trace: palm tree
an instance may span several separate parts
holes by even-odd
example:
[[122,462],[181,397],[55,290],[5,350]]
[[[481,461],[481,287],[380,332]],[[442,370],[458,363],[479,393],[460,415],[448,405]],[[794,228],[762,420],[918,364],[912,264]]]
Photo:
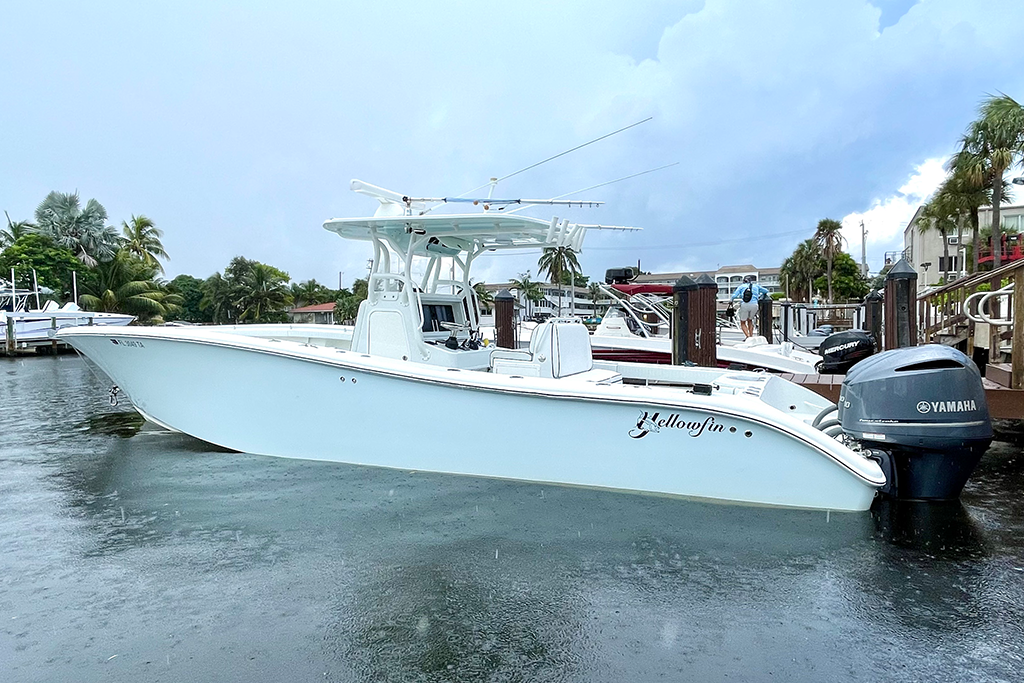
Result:
[[164,249],[160,238],[164,235],[147,216],[141,214],[138,216],[132,215],[130,222],[122,222],[122,236],[121,248],[139,259],[160,273],[164,272],[162,265],[158,262],[158,258],[168,259],[168,255]]
[[485,283],[481,282],[476,282],[473,286],[474,291],[479,307],[488,313],[493,309],[494,303],[494,295],[486,287]]
[[825,218],[818,222],[814,238],[818,244],[826,260],[827,266],[828,299],[829,303],[833,303],[832,268],[835,255],[842,250],[843,237],[841,233],[842,226],[839,221]]
[[214,323],[236,322],[237,316],[235,301],[235,289],[230,280],[222,276],[219,271],[205,280],[202,285],[203,296],[199,304],[200,310],[212,309],[210,314]]
[[132,260],[127,252],[120,252],[112,259],[95,267],[96,280],[86,293],[80,295],[79,302],[88,310],[134,314],[147,323],[160,321],[169,314],[180,312],[182,301],[181,296],[167,291],[161,283],[153,279],[154,272],[151,267]]
[[331,302],[337,298],[337,293],[312,278],[304,282],[296,282],[291,285],[290,290],[295,306],[300,306],[320,304]]
[[538,262],[539,272],[548,274],[550,281],[558,285],[558,305],[559,315],[561,315],[562,303],[562,289],[563,275],[567,273],[574,274],[579,274],[581,270],[574,250],[570,247],[561,246],[543,249],[542,255]]
[[1003,177],[1006,170],[1014,166],[1024,155],[1024,108],[1009,96],[1001,95],[988,97],[979,108],[979,118],[971,123],[961,142],[961,149],[958,155],[958,164],[973,182],[991,184],[993,263],[993,269],[1001,266],[1001,227],[1000,206],[1003,196]]
[[36,226],[32,223],[28,221],[23,221],[13,222],[7,212],[5,211],[8,226],[6,230],[0,230],[0,251],[14,243],[17,239],[34,231]]
[[588,293],[593,305],[593,317],[598,317],[598,300],[603,294],[600,284],[597,282],[591,282],[588,287]]
[[923,233],[932,230],[939,230],[943,245],[943,282],[948,282],[949,266],[948,233],[960,224],[959,215],[956,207],[947,196],[938,191],[923,207],[918,218],[919,231]]
[[291,303],[292,298],[285,281],[273,267],[255,261],[249,270],[239,278],[237,293],[237,305],[240,312],[239,321],[270,322]]
[[87,265],[93,266],[97,263],[111,260],[117,252],[118,238],[114,227],[105,225],[107,213],[104,207],[94,199],[90,199],[83,209],[80,205],[78,193],[68,194],[54,191],[49,193],[36,209],[35,214],[36,231],[51,238],[55,243],[72,251],[78,259]]
[[528,317],[530,313],[529,303],[536,303],[544,300],[544,295],[540,283],[531,280],[530,270],[525,273],[519,274],[519,279],[510,280],[509,287],[518,291],[526,300],[528,305],[527,313]]
[[813,295],[813,282],[821,273],[822,252],[819,245],[813,237],[800,243],[791,255],[785,259],[780,270],[780,275],[788,278],[795,283],[795,289],[799,292],[805,291],[804,284],[806,282],[806,299],[809,304]]

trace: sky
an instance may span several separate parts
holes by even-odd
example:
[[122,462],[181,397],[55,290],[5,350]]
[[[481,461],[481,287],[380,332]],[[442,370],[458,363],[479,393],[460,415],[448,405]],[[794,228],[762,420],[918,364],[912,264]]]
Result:
[[[414,196],[453,196],[650,116],[652,120],[499,183],[495,197],[552,197],[667,164],[679,165],[575,196],[607,202],[591,209],[535,207],[524,214],[643,228],[642,232],[590,233],[579,259],[586,275],[601,277],[606,268],[640,263],[645,272],[708,270],[734,263],[776,268],[824,217],[842,220],[851,253],[860,260],[862,219],[866,224],[869,267],[877,271],[886,251],[902,249],[902,228],[943,178],[942,166],[987,94],[1002,92],[1024,102],[1024,74],[1020,61],[1024,3],[1017,0],[688,0],[639,2],[287,2],[0,2],[0,206],[15,220],[29,219],[48,191],[77,192],[104,204],[114,225],[143,213],[164,231],[168,277],[183,273],[206,278],[239,254],[284,269],[297,281],[312,278],[332,286],[366,275],[369,244],[344,241],[320,227],[328,218],[371,215],[377,202],[347,190],[353,177]],[[498,282],[536,268],[538,253],[481,256],[473,279]]]

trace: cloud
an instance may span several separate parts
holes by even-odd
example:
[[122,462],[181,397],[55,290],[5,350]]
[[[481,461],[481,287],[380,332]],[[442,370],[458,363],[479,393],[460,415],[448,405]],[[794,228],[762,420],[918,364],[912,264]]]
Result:
[[[324,218],[369,214],[373,203],[345,190],[353,176],[410,194],[456,194],[647,116],[654,121],[501,183],[501,194],[549,197],[675,161],[679,166],[587,193],[607,205],[563,214],[572,220],[644,227],[639,235],[590,234],[580,261],[592,277],[641,257],[645,269],[707,269],[734,262],[776,267],[823,217],[870,214],[872,245],[893,232],[900,201],[912,203],[919,190],[903,187],[914,164],[948,155],[986,92],[1024,93],[1024,76],[1015,63],[1024,3],[1011,1],[807,0],[658,0],[644,3],[444,2],[250,4],[245,9],[215,1],[171,9],[112,0],[96,11],[73,3],[15,3],[4,13],[8,33],[0,48],[0,88],[8,103],[0,118],[0,207],[23,219],[50,190],[75,190],[104,203],[114,222],[143,212],[165,231],[169,272],[207,276],[239,253],[280,266],[296,278],[336,282],[338,271],[365,272],[368,245],[343,241],[319,228]],[[505,279],[536,265],[535,254],[481,261],[489,279]],[[125,57],[123,35],[146,47]]]
[[895,193],[873,200],[868,210],[851,212],[842,218],[843,234],[849,245],[848,250],[859,262],[862,237],[860,224],[862,220],[867,231],[867,238],[869,266],[881,267],[885,251],[901,250],[903,246],[903,232],[919,206],[934,193],[945,178],[944,159],[931,158],[916,166],[906,181]]

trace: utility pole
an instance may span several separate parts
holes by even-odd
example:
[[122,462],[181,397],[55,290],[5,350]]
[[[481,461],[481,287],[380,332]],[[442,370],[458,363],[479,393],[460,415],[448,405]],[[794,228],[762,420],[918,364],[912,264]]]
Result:
[[863,219],[861,220],[860,225],[862,233],[862,260],[861,267],[864,278],[868,278],[868,267],[866,259],[866,237],[867,233]]

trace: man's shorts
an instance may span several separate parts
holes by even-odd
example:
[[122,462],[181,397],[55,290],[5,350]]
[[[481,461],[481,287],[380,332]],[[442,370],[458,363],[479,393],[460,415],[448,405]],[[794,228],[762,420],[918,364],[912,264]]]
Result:
[[740,321],[755,320],[758,312],[758,305],[756,301],[751,301],[749,302],[740,302],[738,310],[738,318]]

